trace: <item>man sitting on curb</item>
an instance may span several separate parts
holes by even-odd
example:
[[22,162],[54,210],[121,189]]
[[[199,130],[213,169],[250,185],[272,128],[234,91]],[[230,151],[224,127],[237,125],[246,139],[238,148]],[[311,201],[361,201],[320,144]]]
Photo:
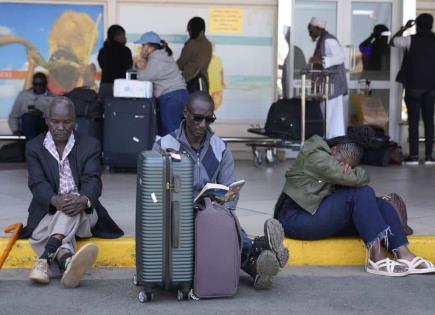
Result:
[[[210,130],[209,125],[215,121],[213,100],[207,92],[195,92],[189,97],[188,102],[184,110],[184,119],[178,129],[158,140],[154,146],[154,150],[165,151],[169,149],[182,152],[190,157],[194,162],[193,192],[195,197],[207,183],[212,182],[229,186],[228,185],[236,181],[234,166],[234,161],[231,151],[223,141]],[[279,269],[286,266],[289,254],[287,248],[283,247],[284,232],[280,223],[274,219],[268,219],[264,224],[265,235],[252,240],[248,238],[246,232],[242,229],[243,244],[241,262],[242,269],[254,278],[254,289],[266,289],[272,286],[272,277],[278,273]],[[236,201],[231,204],[225,204],[230,208],[235,209]]]
[[84,246],[76,253],[76,236],[82,238],[88,238],[93,235],[105,238],[116,238],[122,236],[123,232],[110,217],[106,210],[97,199],[101,196],[102,186],[100,175],[101,171],[101,156],[100,143],[93,138],[81,135],[72,131],[75,124],[75,112],[73,103],[67,97],[55,97],[50,104],[47,113],[46,121],[49,131],[40,135],[28,143],[26,149],[26,154],[28,169],[28,184],[33,196],[29,209],[27,225],[21,232],[21,237],[30,237],[29,241],[32,247],[38,255],[35,265],[28,277],[33,281],[39,283],[49,283],[49,267],[52,274],[56,271],[56,264],[63,274],[61,282],[67,288],[76,287],[84,273],[91,268],[97,257],[98,249],[96,245],[91,243]]

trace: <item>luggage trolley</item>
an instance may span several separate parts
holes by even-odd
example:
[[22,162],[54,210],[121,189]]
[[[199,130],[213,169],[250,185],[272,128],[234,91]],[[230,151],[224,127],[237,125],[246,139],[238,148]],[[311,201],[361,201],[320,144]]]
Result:
[[[326,137],[327,125],[327,113],[330,95],[334,88],[334,86],[331,77],[337,72],[329,70],[317,70],[311,69],[307,70],[301,70],[301,86],[300,90],[301,94],[301,135],[300,142],[302,146],[305,140],[306,128],[305,111],[306,113],[306,98],[314,98],[320,100],[323,104],[323,136]],[[311,77],[309,80],[310,84],[307,84],[307,76]]]
[[[283,149],[300,150],[307,136],[309,137],[314,134],[319,134],[326,135],[326,119],[326,112],[328,105],[328,99],[333,88],[333,84],[330,78],[336,72],[328,70],[316,70],[309,69],[301,71],[301,84],[299,88],[300,106],[300,122],[295,123],[295,119],[292,120],[287,117],[280,117],[280,121],[272,121],[274,107],[277,103],[285,101],[280,100],[273,104],[269,110],[265,126],[264,128],[249,128],[248,132],[263,136],[265,138],[257,138],[250,141],[246,141],[246,145],[252,148],[254,165],[257,167],[263,164],[264,159],[270,165],[274,165],[277,159],[277,149]],[[307,99],[311,99],[323,104],[323,118],[321,112],[317,113],[309,113],[317,117],[307,117]],[[273,132],[273,126],[280,123],[280,128],[285,127],[286,132]],[[312,129],[308,135],[306,128],[307,123],[311,124]],[[265,149],[260,151],[259,149]]]

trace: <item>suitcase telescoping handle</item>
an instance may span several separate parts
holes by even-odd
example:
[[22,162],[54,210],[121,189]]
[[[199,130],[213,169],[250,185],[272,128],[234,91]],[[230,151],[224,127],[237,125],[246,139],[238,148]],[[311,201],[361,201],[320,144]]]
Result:
[[171,205],[171,216],[172,225],[171,238],[172,248],[178,248],[179,246],[179,240],[180,220],[180,205],[178,201],[173,201]]

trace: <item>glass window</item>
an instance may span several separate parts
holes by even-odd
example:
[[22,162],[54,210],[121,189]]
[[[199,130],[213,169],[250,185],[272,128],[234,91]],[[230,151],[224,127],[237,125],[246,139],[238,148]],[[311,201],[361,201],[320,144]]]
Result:
[[[358,123],[356,115],[356,106],[358,106],[355,99],[353,99],[353,95],[356,95],[367,92],[363,90],[358,90],[352,89],[350,90],[349,91],[349,103],[350,101],[349,110],[349,124],[355,123],[357,124]],[[391,92],[387,89],[373,89],[372,92],[371,96],[379,97],[384,108],[387,114],[389,113],[389,92]],[[388,126],[386,126],[386,129],[388,129]],[[388,134],[388,130],[384,130],[387,132]]]
[[313,55],[315,47],[315,42],[313,42],[308,33],[308,25],[310,20],[313,16],[323,18],[326,22],[326,28],[331,34],[336,35],[337,7],[336,1],[317,1],[295,0],[294,17],[291,38],[293,46],[293,54],[294,78],[300,78],[300,71],[305,68],[310,57]]
[[353,2],[352,5],[352,48],[351,79],[389,80],[390,76],[390,47],[388,43],[391,35],[391,25],[392,7],[391,3]]

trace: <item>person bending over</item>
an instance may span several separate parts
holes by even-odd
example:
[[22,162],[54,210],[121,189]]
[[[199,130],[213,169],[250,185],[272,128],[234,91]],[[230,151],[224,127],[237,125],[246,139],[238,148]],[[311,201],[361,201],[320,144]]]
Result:
[[[420,257],[416,257],[408,248],[408,241],[396,211],[389,202],[381,198],[377,198],[373,189],[369,185],[369,177],[363,168],[357,167],[363,152],[362,148],[370,141],[370,129],[363,126],[349,130],[348,135],[333,138],[327,141],[316,135],[312,137],[305,142],[292,167],[285,174],[286,181],[282,193],[275,207],[274,217],[280,221],[287,237],[304,240],[318,240],[334,236],[359,235],[366,245],[368,252],[366,271],[370,273],[387,276],[405,276],[409,274],[434,272],[435,268],[432,263]],[[394,259],[388,259],[381,246],[393,253]]]
[[172,55],[172,51],[168,46],[166,42],[161,39],[159,35],[154,32],[146,32],[135,43],[142,45],[141,52],[141,58],[136,62],[137,74],[138,80],[150,81],[153,82],[153,93],[157,100],[159,109],[158,114],[158,135],[163,136],[177,129],[182,119],[182,111],[187,102],[188,94],[185,81]]

